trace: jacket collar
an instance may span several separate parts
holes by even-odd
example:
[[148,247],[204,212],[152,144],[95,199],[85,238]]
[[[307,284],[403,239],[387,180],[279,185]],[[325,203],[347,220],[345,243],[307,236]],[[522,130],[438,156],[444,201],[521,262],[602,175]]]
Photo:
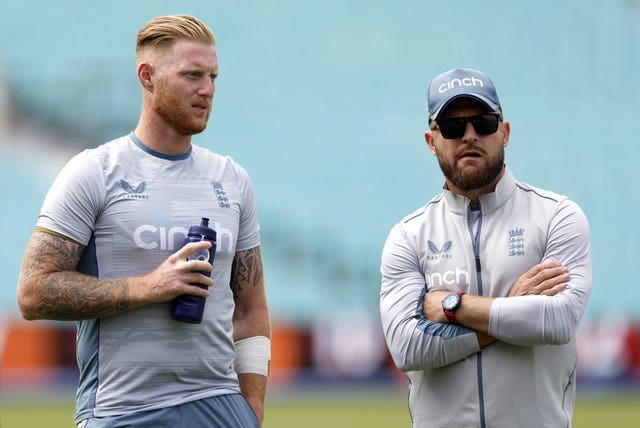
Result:
[[[480,205],[483,213],[489,213],[501,207],[512,195],[516,188],[516,180],[508,167],[505,167],[505,171],[502,177],[497,184],[495,191],[481,195],[480,198]],[[468,209],[471,201],[467,197],[456,194],[446,189],[443,189],[443,194],[449,209],[455,213],[464,215]]]

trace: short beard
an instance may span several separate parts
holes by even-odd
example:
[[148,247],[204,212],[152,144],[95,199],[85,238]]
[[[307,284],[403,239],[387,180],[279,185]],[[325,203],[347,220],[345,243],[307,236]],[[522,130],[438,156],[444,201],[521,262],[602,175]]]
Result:
[[493,182],[499,175],[503,169],[504,165],[504,150],[501,150],[496,156],[487,160],[487,167],[483,170],[477,170],[473,173],[466,173],[456,166],[456,161],[450,162],[437,152],[437,158],[441,169],[445,177],[454,185],[462,191],[469,191],[481,188]]
[[204,125],[200,122],[192,120],[186,112],[180,107],[184,101],[175,97],[171,94],[170,90],[166,88],[164,84],[160,83],[157,88],[155,96],[153,100],[153,108],[160,117],[180,135],[189,136],[203,132],[207,124],[210,112],[207,112],[207,116]]

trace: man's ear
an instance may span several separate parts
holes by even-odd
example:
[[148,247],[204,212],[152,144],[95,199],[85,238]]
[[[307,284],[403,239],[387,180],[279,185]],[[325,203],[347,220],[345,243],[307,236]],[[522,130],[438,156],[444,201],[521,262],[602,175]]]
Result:
[[503,125],[503,147],[507,147],[509,143],[510,129],[510,123],[508,122],[504,122]]
[[435,156],[436,152],[434,141],[434,137],[431,131],[425,131],[424,135],[426,143],[430,151],[431,151]]
[[150,63],[146,62],[142,62],[138,65],[137,72],[138,78],[142,87],[150,91],[154,90],[153,89],[153,83],[152,79],[153,71],[153,67]]

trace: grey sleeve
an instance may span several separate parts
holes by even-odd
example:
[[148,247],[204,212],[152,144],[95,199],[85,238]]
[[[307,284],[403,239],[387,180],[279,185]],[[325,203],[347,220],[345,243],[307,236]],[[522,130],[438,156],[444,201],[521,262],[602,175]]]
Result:
[[559,206],[549,228],[544,260],[557,260],[569,269],[570,279],[566,289],[555,296],[527,296],[495,299],[491,307],[488,333],[500,340],[519,345],[554,345],[565,344],[575,337],[578,324],[583,315],[592,286],[592,274],[590,252],[590,231],[586,216],[574,202],[565,199]]
[[422,316],[422,298],[426,289],[425,279],[420,268],[417,250],[403,230],[401,225],[396,225],[389,234],[383,250],[381,265],[382,283],[380,297],[380,310],[385,338],[392,357],[397,367],[403,371],[413,371],[428,368],[445,366],[460,360],[480,350],[475,333],[465,327],[443,323],[430,322]]
[[89,155],[89,151],[84,151],[71,159],[60,172],[54,181],[46,196],[36,226],[56,232],[84,245],[88,243],[93,233],[95,220],[104,200],[104,180],[99,162],[93,157]]
[[239,165],[234,163],[239,190],[241,194],[242,205],[239,222],[238,237],[236,251],[242,251],[254,248],[260,245],[260,228],[258,214],[257,203],[253,184],[247,172]]

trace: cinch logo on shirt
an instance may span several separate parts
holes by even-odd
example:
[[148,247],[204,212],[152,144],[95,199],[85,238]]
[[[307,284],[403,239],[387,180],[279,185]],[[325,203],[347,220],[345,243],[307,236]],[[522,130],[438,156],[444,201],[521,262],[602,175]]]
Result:
[[[140,248],[147,250],[152,250],[156,249],[174,251],[181,248],[188,233],[188,228],[178,226],[170,228],[146,224],[138,226],[134,231],[133,236],[134,243]],[[232,252],[234,247],[233,233],[230,229],[222,227],[217,221],[210,225],[216,232],[217,251],[223,251]]]
[[478,78],[474,77],[467,77],[462,79],[458,78],[455,78],[447,81],[438,86],[438,92],[442,94],[449,90],[453,89],[457,87],[468,86],[485,86],[482,80]]
[[442,272],[432,272],[430,268],[426,268],[425,277],[428,289],[433,289],[446,288],[451,289],[452,286],[465,286],[469,284],[470,276],[468,270],[457,267],[453,270],[449,270]]

